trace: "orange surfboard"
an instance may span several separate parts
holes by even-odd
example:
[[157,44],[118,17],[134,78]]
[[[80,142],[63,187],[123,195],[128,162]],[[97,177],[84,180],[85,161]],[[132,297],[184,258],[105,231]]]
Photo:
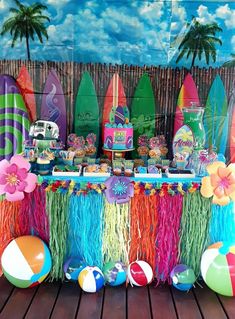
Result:
[[[108,86],[108,88],[105,96],[103,112],[102,125],[102,141],[104,144],[104,128],[106,123],[110,122],[109,118],[112,107],[122,106],[126,106],[127,105],[125,93],[123,85],[118,73],[115,73],[112,78]],[[111,153],[107,151],[103,153],[110,156]]]
[[37,119],[36,106],[33,84],[29,73],[26,67],[23,65],[20,70],[19,74],[16,81],[19,87],[25,103],[26,107],[28,111],[30,123],[36,120]]

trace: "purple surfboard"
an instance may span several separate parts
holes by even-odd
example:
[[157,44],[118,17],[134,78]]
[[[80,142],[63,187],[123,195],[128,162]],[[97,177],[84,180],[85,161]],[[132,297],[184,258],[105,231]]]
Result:
[[50,121],[54,122],[58,125],[59,129],[59,136],[61,140],[65,143],[66,142],[67,134],[66,108],[64,95],[62,87],[59,79],[55,70],[52,69],[49,74],[46,81],[43,93],[41,109],[41,119]]
[[22,152],[23,141],[28,139],[29,124],[30,125],[29,121],[28,112],[18,86],[15,79],[11,76],[7,75],[0,75],[0,160],[5,159],[9,160],[14,154],[18,154]]

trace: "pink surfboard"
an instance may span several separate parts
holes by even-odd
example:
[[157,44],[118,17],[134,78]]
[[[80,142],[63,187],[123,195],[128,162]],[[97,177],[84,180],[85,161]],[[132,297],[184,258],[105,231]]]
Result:
[[190,73],[188,73],[185,78],[182,85],[178,96],[177,105],[175,113],[174,128],[174,135],[183,124],[183,117],[182,108],[189,107],[193,104],[195,105],[193,106],[199,106],[200,102],[196,85]]

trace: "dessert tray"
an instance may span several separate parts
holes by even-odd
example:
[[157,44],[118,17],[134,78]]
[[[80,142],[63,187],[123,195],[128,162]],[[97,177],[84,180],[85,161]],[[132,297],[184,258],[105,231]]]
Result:
[[82,171],[82,167],[81,165],[71,166],[55,165],[52,172],[52,176],[80,176]]
[[149,172],[143,173],[139,173],[137,169],[135,167],[134,172],[134,177],[141,178],[162,178],[162,173],[160,170],[159,173],[147,173]]
[[195,171],[192,169],[184,169],[184,170],[173,168],[169,168],[168,170],[167,168],[165,172],[167,177],[172,178],[195,178]]
[[109,177],[111,174],[111,167],[110,169],[109,167],[107,172],[90,172],[86,169],[88,168],[86,166],[83,170],[83,176],[92,177]]

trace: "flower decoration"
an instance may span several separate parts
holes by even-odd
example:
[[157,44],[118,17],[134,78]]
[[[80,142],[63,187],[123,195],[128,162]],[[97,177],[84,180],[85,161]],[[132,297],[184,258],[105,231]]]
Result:
[[228,204],[231,200],[235,201],[235,164],[230,164],[227,168],[225,163],[221,162],[215,162],[207,166],[207,170],[210,176],[203,177],[202,182],[201,193],[203,197],[209,198],[213,196],[212,202],[219,205],[223,206]]
[[111,176],[113,177],[108,178],[105,183],[106,189],[105,191],[106,197],[109,203],[113,203],[115,202],[119,204],[129,202],[130,198],[134,196],[134,187],[130,179],[126,177],[115,176]]
[[16,201],[24,199],[24,192],[30,193],[35,189],[37,180],[37,176],[34,174],[28,172],[30,168],[29,162],[19,155],[16,155],[11,158],[9,162],[5,159],[0,162],[0,195],[6,194],[6,199],[9,201]]

